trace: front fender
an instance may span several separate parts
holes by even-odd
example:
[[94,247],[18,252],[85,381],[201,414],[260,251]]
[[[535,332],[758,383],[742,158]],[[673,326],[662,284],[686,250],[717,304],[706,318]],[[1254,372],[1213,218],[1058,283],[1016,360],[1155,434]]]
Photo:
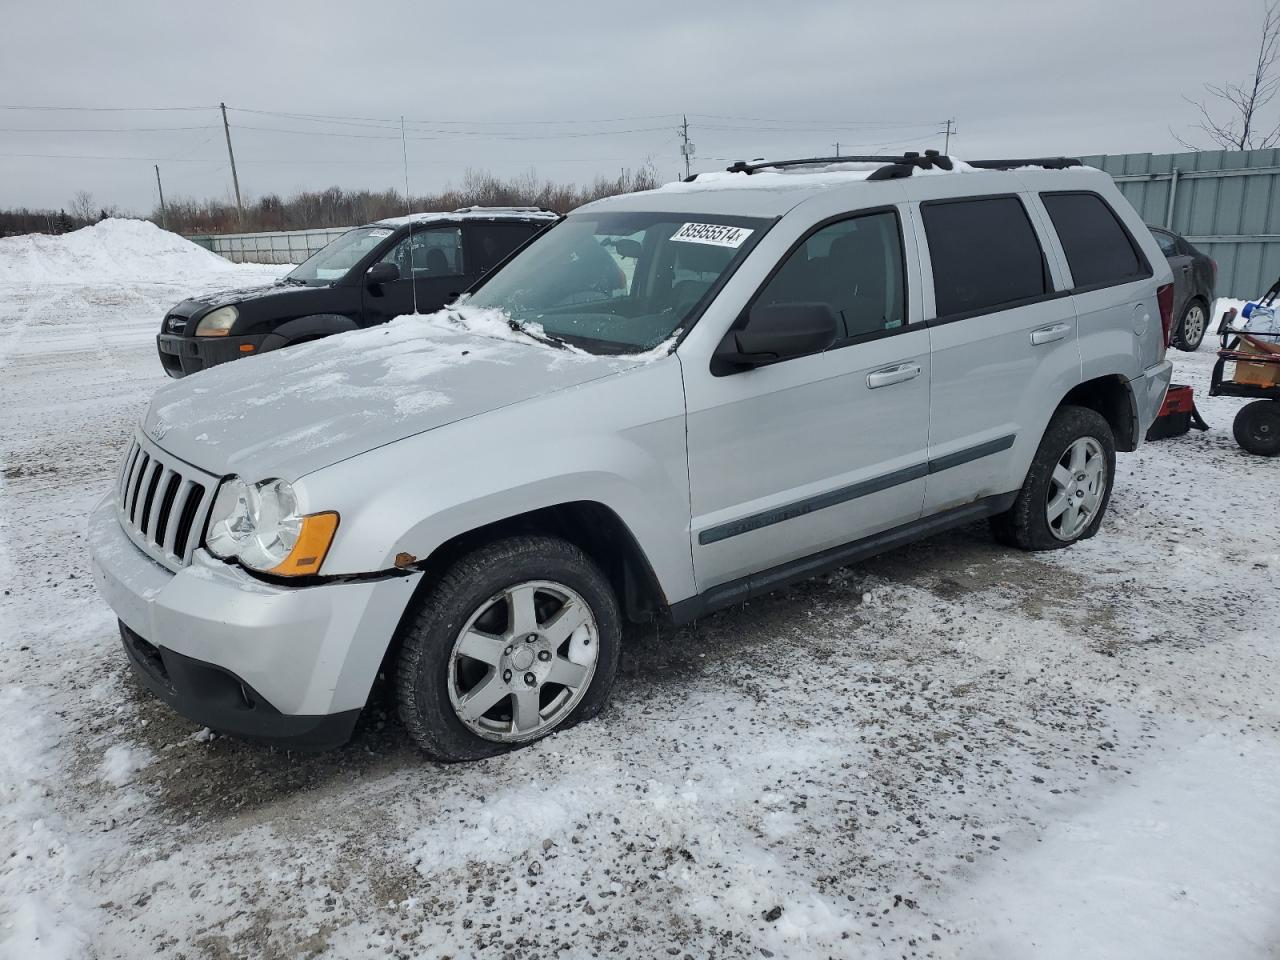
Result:
[[270,351],[304,339],[314,339],[338,333],[359,329],[357,322],[351,317],[338,314],[316,314],[290,320],[276,327],[266,338],[260,349],[260,353]]
[[460,421],[378,448],[304,477],[300,484],[307,510],[337,509],[341,517],[339,532],[322,572],[326,575],[364,573],[392,568],[401,552],[423,561],[445,541],[483,526],[538,509],[581,501],[596,502],[612,510],[629,529],[671,603],[695,593],[689,539],[689,511],[683,387],[678,359],[674,355],[609,377]]

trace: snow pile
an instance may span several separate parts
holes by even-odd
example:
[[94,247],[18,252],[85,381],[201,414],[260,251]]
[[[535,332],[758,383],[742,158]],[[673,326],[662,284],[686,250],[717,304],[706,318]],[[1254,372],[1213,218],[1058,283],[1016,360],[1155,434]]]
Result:
[[236,265],[176,234],[166,231],[147,221],[113,218],[61,236],[32,234],[0,239],[0,282],[19,283],[93,283],[107,281],[170,281],[204,277],[211,273],[235,272]]

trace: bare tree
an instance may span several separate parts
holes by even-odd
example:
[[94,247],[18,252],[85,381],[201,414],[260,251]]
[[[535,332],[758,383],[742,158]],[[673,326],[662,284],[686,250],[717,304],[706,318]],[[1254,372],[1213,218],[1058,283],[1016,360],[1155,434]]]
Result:
[[80,190],[75,193],[69,207],[71,217],[75,220],[84,223],[91,223],[97,220],[98,211],[94,202],[92,194],[84,190]]
[[[1276,0],[1272,0],[1265,9],[1254,72],[1251,78],[1242,83],[1204,84],[1212,103],[1184,98],[1198,109],[1201,119],[1197,126],[1216,149],[1237,150],[1268,149],[1280,143],[1280,123],[1269,127],[1261,123],[1259,114],[1280,91],[1280,76],[1275,76],[1275,67],[1280,55],[1280,11]],[[1186,148],[1193,150],[1204,149],[1175,133],[1174,137]]]

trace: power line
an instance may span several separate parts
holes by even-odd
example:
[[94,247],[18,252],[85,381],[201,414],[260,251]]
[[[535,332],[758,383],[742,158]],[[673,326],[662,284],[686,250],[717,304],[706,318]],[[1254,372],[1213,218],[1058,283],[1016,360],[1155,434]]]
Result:
[[216,129],[215,125],[198,125],[196,126],[145,127],[125,127],[111,128],[105,127],[83,128],[28,128],[0,127],[0,132],[11,133],[127,133],[150,132],[169,132]]
[[100,107],[64,106],[8,105],[0,105],[0,110],[40,112],[45,111],[113,112],[154,112],[216,110],[217,104],[208,106],[131,107]]

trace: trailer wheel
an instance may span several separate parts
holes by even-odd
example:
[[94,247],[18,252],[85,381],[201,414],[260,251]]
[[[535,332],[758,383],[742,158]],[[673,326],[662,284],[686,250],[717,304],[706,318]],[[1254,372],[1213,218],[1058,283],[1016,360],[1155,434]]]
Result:
[[1233,424],[1233,433],[1238,444],[1247,452],[1261,456],[1275,456],[1280,454],[1280,401],[1270,400],[1258,400],[1244,406],[1238,413]]

